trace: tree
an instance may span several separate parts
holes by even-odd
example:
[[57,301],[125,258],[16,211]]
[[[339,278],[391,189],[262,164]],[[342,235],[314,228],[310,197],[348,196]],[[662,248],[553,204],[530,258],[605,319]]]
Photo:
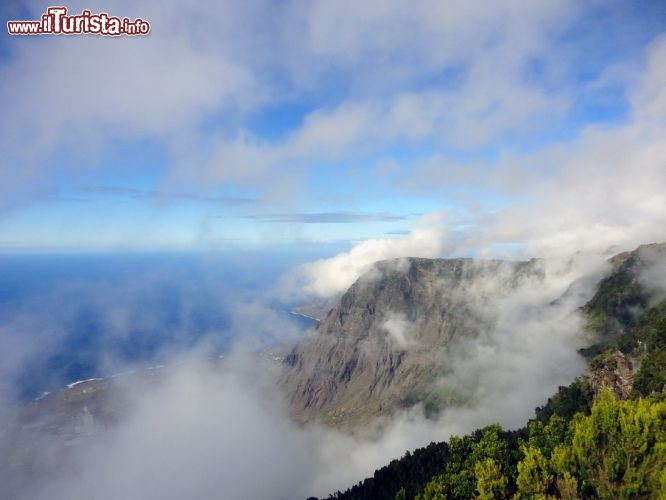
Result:
[[416,500],[447,500],[446,490],[446,486],[444,478],[444,475],[438,475],[428,482],[424,489],[423,493],[416,496]]
[[618,401],[608,388],[601,392],[599,400],[594,404],[590,415],[577,414],[570,422],[568,432],[561,432],[560,423],[554,423],[550,432],[552,437],[560,436],[561,442],[553,448],[550,457],[543,453],[542,449],[551,447],[554,442],[545,438],[549,434],[544,427],[534,426],[529,445],[523,448],[524,457],[518,465],[517,483],[520,498],[540,497],[552,493],[562,498],[666,498],[663,493],[666,482],[666,402],[647,399],[628,401]]
[[493,458],[488,458],[475,464],[475,475],[477,479],[477,486],[478,498],[482,500],[490,500],[506,498],[508,480],[502,473],[499,465]]
[[517,482],[519,498],[525,498],[544,497],[553,480],[553,475],[548,460],[543,454],[540,449],[533,447],[523,447],[524,458],[517,466],[518,471]]

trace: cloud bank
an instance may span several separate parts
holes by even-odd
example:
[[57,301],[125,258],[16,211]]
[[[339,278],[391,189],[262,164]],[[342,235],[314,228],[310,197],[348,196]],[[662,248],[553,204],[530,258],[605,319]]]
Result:
[[666,115],[663,103],[666,92],[666,74],[663,69],[666,56],[666,39],[662,36],[652,42],[646,52],[646,68],[628,92],[629,106],[627,123],[616,126],[587,126],[576,138],[541,148],[527,154],[518,154],[505,150],[497,162],[472,165],[450,162],[443,158],[435,158],[415,168],[416,175],[405,181],[416,189],[438,190],[447,185],[464,186],[474,182],[491,197],[500,197],[502,207],[491,211],[480,205],[479,199],[462,199],[458,220],[468,228],[458,232],[456,254],[472,250],[490,256],[516,254],[523,256],[563,256],[580,251],[616,251],[630,249],[644,243],[662,241],[666,238],[666,200],[662,194],[666,186],[666,149],[662,139],[666,133]]
[[[622,136],[632,119],[657,126],[663,116],[658,40],[654,41],[646,68],[642,68],[642,42],[621,34],[635,33],[640,22],[647,36],[657,31],[651,23],[659,17],[646,10],[645,17],[622,15],[637,10],[627,1],[607,5],[545,0],[533,5],[504,1],[467,3],[435,0],[366,2],[362,8],[352,2],[287,2],[230,0],[187,7],[174,2],[114,3],[117,15],[151,20],[151,36],[110,40],[97,37],[9,37],[0,67],[0,105],[5,111],[0,121],[2,212],[47,199],[71,182],[118,181],[98,174],[103,171],[130,177],[141,163],[150,173],[140,186],[149,193],[164,191],[164,200],[183,202],[174,192],[210,193],[211,188],[247,190],[264,203],[264,213],[337,213],[337,207],[312,206],[317,198],[352,204],[354,213],[368,211],[359,198],[369,193],[386,206],[412,184],[412,202],[435,191],[442,203],[450,206],[453,195],[448,188],[457,176],[445,165],[458,162],[468,171],[466,189],[483,206],[478,185],[490,182],[494,190],[534,180],[535,171],[545,171],[537,178],[570,184],[549,146],[560,143],[565,150],[589,141],[590,131],[605,119],[575,114],[584,105],[605,107],[608,94],[633,111],[607,126],[611,133],[599,138],[599,148],[622,144],[612,133],[616,128]],[[34,0],[12,9],[8,15],[38,19],[49,4]],[[524,231],[492,222],[493,206],[483,227],[506,239],[523,237]],[[397,164],[400,175],[381,180],[372,167],[384,160]],[[352,189],[338,190],[329,198],[330,181],[324,190],[313,178],[343,178]],[[67,5],[71,12],[105,10],[104,2],[75,0]],[[348,172],[349,165],[362,166],[364,182],[369,176],[378,186],[369,186]],[[600,50],[601,31],[616,33],[613,48]],[[419,168],[425,152],[439,154],[444,161]],[[154,162],[134,161],[135,152],[157,158]],[[485,161],[498,156],[506,168]],[[608,238],[620,232],[603,226]],[[561,236],[572,243],[582,235]],[[589,22],[600,17],[611,26]],[[636,85],[644,69],[650,74]],[[538,150],[532,158],[523,153]]]
[[323,259],[302,265],[286,278],[284,285],[298,294],[328,297],[344,292],[349,286],[372,267],[376,261],[404,257],[419,257],[432,258],[440,256],[446,245],[446,235],[445,214],[439,211],[419,217],[414,221],[411,231],[407,234],[397,238],[368,240],[355,245],[350,251],[341,253],[329,259]]

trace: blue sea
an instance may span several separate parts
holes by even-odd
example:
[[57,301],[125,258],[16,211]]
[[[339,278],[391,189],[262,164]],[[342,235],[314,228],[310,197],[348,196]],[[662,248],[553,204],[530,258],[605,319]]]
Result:
[[313,325],[313,321],[288,313],[293,304],[266,299],[265,294],[285,271],[303,260],[302,256],[287,254],[256,252],[197,253],[168,253],[42,254],[0,255],[0,374],[6,386],[12,387],[14,399],[29,400],[78,380],[108,376],[109,365],[149,366],[159,364],[205,339],[211,352],[218,356],[227,352],[239,331],[233,320],[235,307],[240,303],[259,303],[282,315],[299,329],[305,330]]

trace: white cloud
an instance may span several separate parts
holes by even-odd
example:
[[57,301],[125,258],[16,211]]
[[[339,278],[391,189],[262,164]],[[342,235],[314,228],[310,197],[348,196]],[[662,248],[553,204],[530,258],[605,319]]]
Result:
[[341,253],[332,258],[319,260],[299,266],[284,284],[295,293],[327,297],[343,292],[357,279],[371,268],[376,261],[405,257],[419,257],[432,258],[440,256],[445,247],[446,227],[446,218],[443,212],[435,212],[420,217],[415,221],[411,230],[407,235],[392,239],[371,239],[355,245],[350,251]]
[[414,340],[410,331],[411,325],[404,314],[388,313],[382,325],[382,329],[388,333],[389,337],[398,349],[406,349],[414,344]]
[[582,250],[605,250],[613,246],[628,248],[644,243],[663,240],[665,236],[666,216],[666,149],[663,138],[666,133],[666,110],[662,103],[666,90],[666,74],[659,63],[666,55],[666,39],[662,38],[653,43],[648,53],[648,68],[632,96],[632,120],[626,125],[612,129],[599,127],[589,128],[575,141],[546,149],[528,157],[514,159],[522,162],[525,169],[533,165],[540,165],[540,170],[548,177],[539,183],[526,185],[522,190],[523,202],[500,214],[489,224],[487,236],[489,240],[505,238],[528,242],[527,252],[531,254],[555,253],[564,254]]
[[666,38],[660,36],[647,49],[645,73],[636,78],[628,91],[630,108],[626,122],[615,126],[588,126],[572,139],[550,144],[527,153],[519,153],[504,147],[496,161],[459,161],[439,154],[413,167],[409,173],[395,181],[398,188],[409,194],[436,194],[456,203],[456,211],[450,210],[451,224],[457,226],[455,254],[473,252],[490,256],[506,256],[519,250],[521,256],[566,256],[578,251],[616,251],[633,248],[640,244],[666,240],[666,196],[666,146],[662,138],[666,135],[666,110],[663,106],[666,84],[662,61],[666,56]]
[[191,498],[266,499],[305,497],[310,476],[316,473],[317,462],[308,454],[310,435],[300,431],[285,415],[278,400],[272,398],[248,377],[211,367],[200,361],[190,361],[173,370],[164,383],[151,390],[133,390],[137,403],[128,419],[90,446],[80,448],[71,465],[76,471],[48,483],[46,488],[32,498],[67,499],[98,498],[111,500],[120,498],[173,499]]
[[[215,31],[202,32],[195,16],[190,19],[181,6],[167,2],[149,2],[139,5],[121,1],[112,7],[102,2],[75,2],[68,3],[69,13],[80,13],[84,8],[95,12],[110,11],[111,15],[143,18],[153,24],[149,36],[126,37],[70,36],[13,37],[9,40],[12,56],[5,59],[0,67],[0,78],[6,83],[0,90],[0,105],[4,110],[0,123],[0,144],[4,153],[0,166],[4,202],[21,201],[20,193],[34,191],[34,184],[51,181],[50,176],[64,172],[90,169],[120,144],[148,137],[175,142],[195,133],[202,119],[212,111],[233,113],[263,101],[265,94],[252,69],[239,56],[230,43],[218,45]],[[216,18],[224,25],[229,21],[224,16],[235,18],[248,14],[240,5],[233,17],[228,9],[214,9]],[[37,20],[50,4],[34,1],[30,9],[32,17]],[[67,164],[52,161],[55,154],[65,155]]]
[[[283,200],[293,195],[305,173],[301,167],[380,150],[399,140],[428,140],[457,147],[474,147],[516,131],[522,132],[544,124],[543,116],[558,117],[569,107],[567,92],[555,94],[523,76],[526,65],[535,58],[543,59],[545,68],[556,63],[551,36],[566,27],[579,14],[575,2],[541,2],[538,7],[509,1],[465,4],[427,0],[408,4],[398,1],[365,3],[337,2],[334,9],[329,2],[229,2],[191,9],[174,2],[119,2],[111,9],[119,15],[147,19],[153,28],[149,37],[110,39],[99,37],[36,37],[27,44],[22,36],[10,39],[13,56],[4,62],[0,75],[7,83],[0,93],[0,104],[5,111],[0,122],[5,155],[0,166],[8,206],[33,197],[37,183],[50,183],[52,173],[89,168],[124,142],[146,138],[161,140],[175,168],[176,180],[243,183],[269,192],[279,179]],[[321,103],[285,138],[275,141],[254,137],[246,130],[247,114],[294,102],[306,91]],[[76,1],[68,5],[70,12],[110,10],[100,3]],[[442,88],[423,89],[421,83],[445,71],[453,75]],[[31,5],[31,14],[37,19],[49,4],[35,1]],[[203,125],[213,116],[224,117],[217,131]],[[66,151],[67,164],[54,165],[49,158]],[[350,92],[329,92],[330,84],[350,87]]]

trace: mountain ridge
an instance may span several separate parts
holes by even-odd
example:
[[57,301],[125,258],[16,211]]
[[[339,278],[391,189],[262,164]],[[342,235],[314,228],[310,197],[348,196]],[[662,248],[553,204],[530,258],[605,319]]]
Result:
[[[293,415],[300,421],[319,420],[327,424],[353,429],[370,423],[377,417],[386,417],[426,399],[433,391],[432,383],[447,369],[444,357],[447,346],[454,340],[476,337],[489,320],[480,312],[483,301],[505,290],[513,290],[525,280],[543,278],[543,271],[538,260],[512,262],[496,260],[403,258],[381,261],[354,283],[320,322],[313,335],[296,345],[285,358],[286,371],[280,383],[288,390]],[[457,396],[450,393],[448,403],[453,403]]]

